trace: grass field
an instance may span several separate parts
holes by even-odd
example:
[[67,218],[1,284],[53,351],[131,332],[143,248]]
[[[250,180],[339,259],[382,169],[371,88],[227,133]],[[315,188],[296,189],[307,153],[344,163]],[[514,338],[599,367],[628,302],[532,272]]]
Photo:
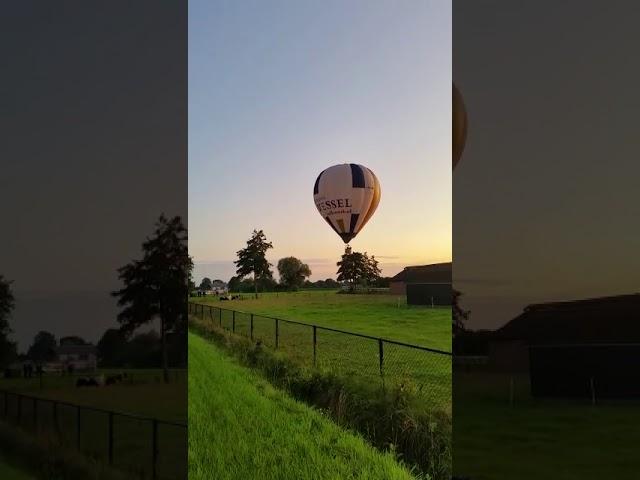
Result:
[[190,300],[199,303],[209,303],[218,307],[271,316],[345,330],[419,345],[447,351],[451,351],[451,307],[441,307],[407,306],[405,297],[383,294],[338,294],[334,291],[312,291],[269,293],[260,293],[258,300],[247,294],[243,294],[243,300],[221,301],[216,297],[195,297]]
[[[276,326],[274,320],[259,315],[266,315],[303,321],[368,335],[379,335],[406,342],[428,344],[427,337],[432,339],[430,346],[449,351],[451,343],[451,310],[447,308],[414,307],[398,306],[398,297],[387,295],[342,295],[327,291],[311,292],[261,294],[260,298],[221,302],[215,297],[208,298],[208,304],[216,307],[253,313],[254,327],[253,338],[274,349]],[[415,384],[419,394],[433,405],[449,409],[451,397],[451,356],[413,349],[384,342],[383,347],[383,366],[384,382],[406,382],[408,378]],[[340,333],[319,329],[316,333],[316,350],[315,363],[317,367],[365,379],[369,382],[381,383],[380,360],[380,346],[377,340],[346,335]],[[278,322],[278,348],[302,365],[314,365],[313,329],[309,326]],[[198,317],[245,336],[250,337],[250,315],[226,310],[216,313],[205,308]]]
[[413,477],[389,455],[380,453],[369,446],[359,437],[341,429],[316,411],[292,399],[250,371],[237,365],[214,346],[191,333],[189,342],[189,477],[195,479],[219,479],[258,478],[266,480],[291,479],[302,480],[366,479],[376,480],[409,479]]
[[[0,377],[0,390],[7,390],[25,395],[103,409],[135,414],[170,421],[185,422],[187,417],[186,370],[174,370],[170,372],[171,383],[167,384],[162,383],[162,370],[118,370],[117,373],[126,372],[129,378],[121,383],[105,387],[91,388],[75,388],[76,376],[44,375],[42,382],[42,389],[39,378],[26,379],[22,378],[5,379]],[[106,375],[116,372],[115,370],[102,370],[98,372]],[[162,398],[163,402],[149,402],[148,398]]]
[[[163,384],[160,370],[125,370],[130,378],[121,384],[100,387],[75,388],[75,378],[70,376],[44,376],[41,389],[39,379],[0,379],[0,390],[8,390],[14,394],[6,396],[0,393],[0,419],[6,418],[9,423],[18,425],[40,436],[54,437],[62,444],[75,449],[78,444],[78,429],[80,433],[80,447],[83,454],[107,460],[109,415],[105,412],[90,410],[94,408],[126,413],[173,422],[187,423],[187,401],[186,374],[185,370],[172,372],[173,383]],[[152,459],[153,426],[151,421],[119,415],[114,415],[113,423],[114,465],[122,469],[138,473],[151,470]],[[179,478],[186,467],[186,428],[160,423],[158,427],[159,452],[158,469],[161,478]],[[78,427],[78,408],[60,404],[55,409],[52,400],[87,407],[80,412],[80,427]],[[20,402],[16,394],[25,395]],[[40,399],[36,403],[26,396]]]
[[26,473],[8,464],[3,461],[2,457],[0,457],[0,478],[4,480],[33,480],[33,477]]
[[637,447],[640,443],[640,410],[638,402],[608,402],[593,406],[588,402],[555,399],[535,400],[529,397],[528,377],[515,378],[515,398],[513,406],[509,406],[509,377],[497,374],[456,372],[454,386],[454,473],[466,475],[475,480],[500,480],[504,479],[535,480],[550,478],[557,480],[599,480],[606,478],[630,480],[638,478],[640,466]]

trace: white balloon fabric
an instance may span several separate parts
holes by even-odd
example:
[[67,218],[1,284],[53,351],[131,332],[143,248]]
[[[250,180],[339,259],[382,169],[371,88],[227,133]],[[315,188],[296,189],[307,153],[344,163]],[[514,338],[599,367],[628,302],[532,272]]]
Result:
[[315,182],[314,189],[314,201],[319,212],[331,227],[342,239],[346,243],[353,239],[370,219],[379,204],[381,193],[380,184],[374,173],[365,166],[351,163],[332,166],[320,173]]

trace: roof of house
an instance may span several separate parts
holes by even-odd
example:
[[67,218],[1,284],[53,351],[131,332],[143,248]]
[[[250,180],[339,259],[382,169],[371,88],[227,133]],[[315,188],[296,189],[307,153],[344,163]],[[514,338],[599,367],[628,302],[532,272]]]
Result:
[[586,343],[627,343],[640,342],[640,294],[629,294],[572,301],[535,304],[527,306],[522,313],[495,332],[494,340],[521,340],[531,344]]
[[391,282],[417,283],[452,283],[452,262],[427,265],[406,267],[403,271],[394,276],[391,280]]
[[56,347],[56,352],[58,355],[63,354],[95,354],[97,351],[96,346],[91,344],[81,345],[74,345],[67,344]]

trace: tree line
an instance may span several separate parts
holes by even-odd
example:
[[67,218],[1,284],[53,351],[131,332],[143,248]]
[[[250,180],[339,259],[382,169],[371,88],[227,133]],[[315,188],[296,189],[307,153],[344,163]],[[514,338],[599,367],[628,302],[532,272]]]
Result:
[[[279,276],[279,282],[274,279],[273,265],[267,260],[266,255],[269,250],[273,248],[273,243],[268,241],[263,230],[254,230],[245,247],[237,251],[237,258],[234,262],[236,269],[236,275],[229,280],[227,286],[230,292],[253,292],[256,296],[258,292],[277,291],[293,291],[303,288],[327,288],[336,289],[344,285],[348,286],[349,290],[354,291],[359,287],[371,287],[384,288],[389,286],[390,277],[382,277],[378,262],[373,255],[369,256],[367,252],[354,252],[348,248],[337,263],[337,279],[329,278],[312,282],[308,279],[312,273],[310,267],[299,259],[292,256],[282,258],[278,261],[276,266]],[[199,287],[202,290],[211,290],[218,280],[213,281],[205,276]],[[192,281],[191,290],[196,288]]]
[[[98,353],[104,366],[163,367],[165,382],[169,381],[168,370],[171,356],[174,364],[186,364],[187,336],[187,302],[193,263],[187,248],[187,231],[180,217],[167,218],[162,214],[156,222],[153,233],[142,242],[142,258],[126,264],[117,270],[122,287],[111,293],[120,308],[117,320],[121,327],[106,332],[98,344]],[[18,359],[16,343],[8,339],[11,332],[9,320],[15,304],[10,282],[0,275],[0,366],[5,367]],[[41,363],[52,360],[56,353],[56,339],[50,332],[42,331],[37,334],[27,353],[27,357]],[[156,322],[159,332],[136,333],[139,328]]]

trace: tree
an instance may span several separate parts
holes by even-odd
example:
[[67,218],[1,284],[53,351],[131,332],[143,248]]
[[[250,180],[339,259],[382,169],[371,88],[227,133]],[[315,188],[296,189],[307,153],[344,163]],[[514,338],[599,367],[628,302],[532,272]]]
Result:
[[62,345],[86,345],[87,343],[85,340],[78,336],[72,336],[61,337],[58,344]]
[[364,255],[365,265],[365,272],[364,279],[366,284],[369,285],[376,284],[380,278],[381,272],[378,261],[375,258],[375,256],[368,257],[366,251]]
[[101,367],[120,367],[124,364],[127,348],[127,339],[125,334],[119,329],[113,328],[105,331],[97,345],[98,356],[98,360]]
[[168,332],[184,335],[186,343],[187,310],[186,304],[189,293],[189,281],[193,263],[188,254],[187,243],[187,232],[179,215],[169,220],[162,214],[156,224],[153,236],[146,239],[142,245],[143,258],[132,262],[118,269],[119,277],[125,285],[122,289],[112,292],[113,296],[118,298],[118,304],[122,309],[118,316],[118,320],[124,333],[130,335],[135,329],[156,319],[160,320],[160,335],[162,346],[162,364],[165,382],[169,382],[167,343]]
[[56,358],[56,352],[57,342],[55,336],[51,333],[47,331],[40,331],[35,336],[32,345],[28,348],[27,356],[36,364],[40,365],[53,360]]
[[279,260],[277,266],[280,278],[280,283],[284,285],[289,290],[298,288],[304,284],[305,279],[311,275],[311,271],[308,265],[303,263],[302,261],[294,257],[286,257]]
[[470,312],[465,310],[461,307],[459,302],[462,295],[460,291],[453,289],[452,310],[452,331],[454,336],[459,333],[463,332],[465,328],[464,322],[468,319]]
[[240,278],[253,274],[254,286],[256,298],[258,293],[258,280],[261,278],[272,278],[273,274],[270,268],[271,264],[267,260],[265,255],[268,249],[273,248],[272,242],[266,242],[266,236],[262,230],[258,231],[254,229],[251,237],[247,242],[247,246],[237,252],[238,260],[233,261],[237,268],[236,273]]
[[337,273],[338,275],[337,280],[341,282],[348,282],[351,291],[355,290],[356,286],[360,284],[366,284],[374,283],[380,276],[381,271],[378,266],[378,263],[374,256],[369,257],[367,253],[355,252],[346,251],[342,256],[341,261],[337,263],[338,269]]
[[228,283],[228,288],[229,292],[239,292],[240,288],[241,278],[237,276],[232,276]]
[[199,289],[200,288],[202,290],[208,291],[213,289],[213,285],[211,279],[207,277],[206,277],[201,281]]
[[0,367],[4,367],[11,363],[17,355],[15,342],[11,342],[8,338],[11,332],[9,324],[9,319],[15,306],[15,300],[11,288],[11,282],[5,279],[0,274]]

